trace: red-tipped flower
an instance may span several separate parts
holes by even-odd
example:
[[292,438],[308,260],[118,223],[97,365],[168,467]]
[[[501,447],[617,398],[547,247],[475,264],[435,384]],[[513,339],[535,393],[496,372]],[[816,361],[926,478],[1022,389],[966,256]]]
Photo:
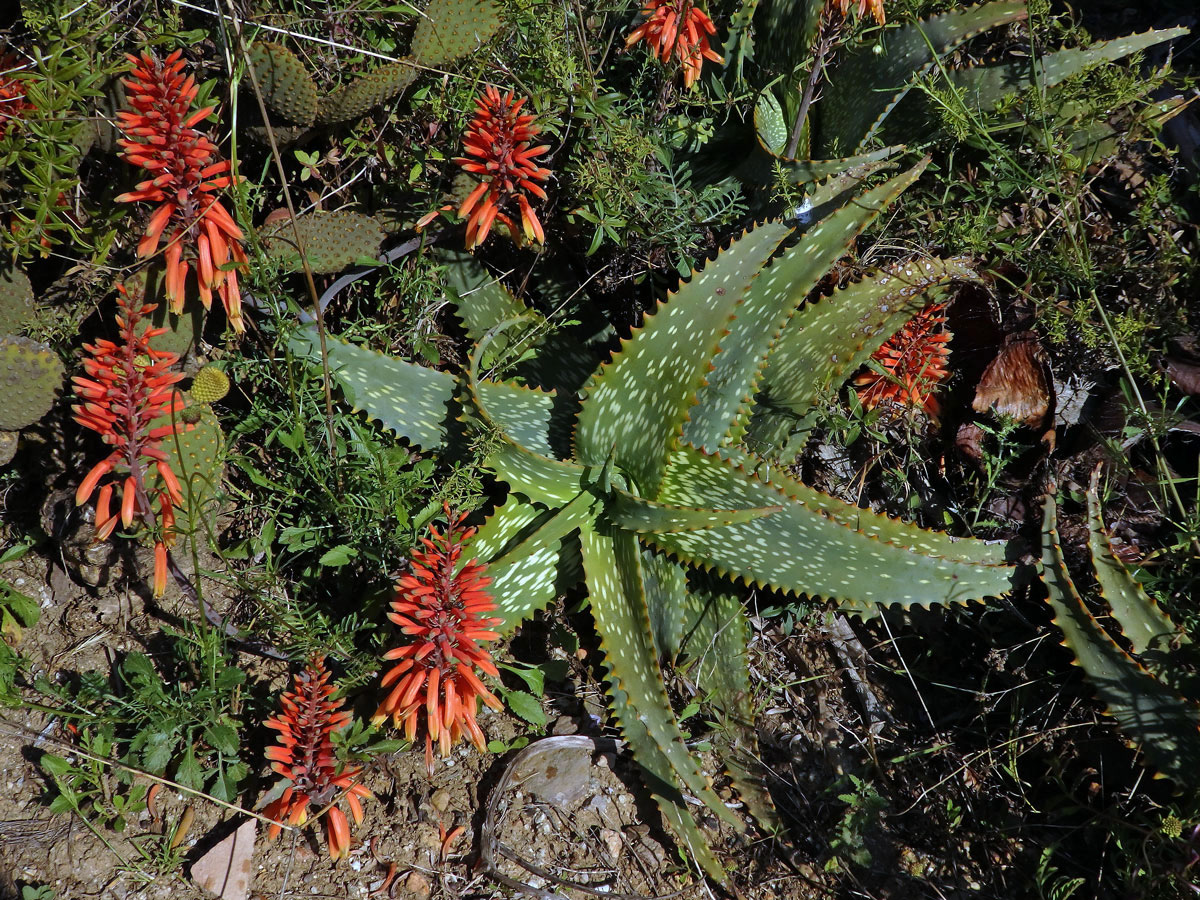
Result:
[[[87,376],[73,376],[74,391],[82,404],[73,406],[75,421],[99,434],[114,449],[90,470],[77,489],[76,505],[84,504],[99,488],[95,520],[96,538],[106,540],[119,524],[130,529],[135,521],[155,533],[154,593],[159,597],[165,588],[167,571],[166,545],[173,542],[174,507],[183,502],[180,485],[160,444],[164,437],[175,434],[180,425],[171,424],[150,427],[155,420],[180,412],[183,405],[173,387],[183,376],[168,369],[178,361],[177,354],[155,349],[150,342],[167,330],[139,326],[156,305],[129,304],[124,288],[119,286],[119,343],[103,339],[83,346],[90,356],[82,361]],[[120,497],[116,512],[112,506],[118,486]],[[156,494],[160,505],[156,513],[153,503]]]
[[871,370],[857,376],[853,382],[863,405],[871,409],[886,400],[909,407],[921,407],[932,418],[937,419],[940,407],[934,392],[939,384],[950,374],[947,365],[950,352],[947,345],[952,335],[940,329],[946,320],[943,314],[945,303],[930,305],[911,320],[873,354],[872,359],[882,367],[884,374]]
[[19,63],[15,55],[10,53],[0,56],[0,138],[6,134],[9,119],[20,118],[25,111],[34,107],[26,100],[25,84],[20,80],[12,76],[19,69]]
[[[361,768],[341,768],[336,761],[331,735],[346,726],[351,720],[350,712],[343,710],[341,701],[330,700],[336,689],[329,684],[330,672],[324,667],[324,657],[314,656],[302,673],[295,676],[293,692],[284,692],[279,699],[283,713],[266,721],[265,726],[279,731],[278,744],[265,750],[272,769],[289,780],[281,795],[263,808],[263,814],[272,819],[292,825],[304,825],[311,811],[329,807],[323,816],[329,854],[336,860],[347,858],[350,848],[349,826],[345,815],[337,805],[331,805],[341,794],[348,803],[356,824],[361,823],[363,814],[360,798],[371,798],[371,792],[356,780]],[[273,824],[268,829],[268,838],[274,840],[280,832],[282,826]]]
[[723,63],[723,58],[710,48],[709,38],[716,34],[716,29],[708,15],[689,0],[647,0],[642,11],[645,20],[626,38],[626,47],[631,46],[639,41],[645,41],[653,54],[659,57],[663,63],[668,62],[673,52],[683,66],[685,88],[689,88],[699,79],[704,59]]
[[[469,216],[466,232],[466,246],[471,249],[481,244],[489,234],[493,221],[505,224],[516,243],[522,243],[522,239],[544,243],[545,237],[542,226],[529,201],[527,193],[546,200],[547,194],[538,183],[548,180],[551,170],[537,166],[535,160],[549,149],[549,145],[529,146],[540,132],[533,115],[519,113],[527,99],[515,100],[511,91],[502,96],[496,88],[489,86],[476,101],[476,113],[464,137],[464,150],[469,156],[455,159],[464,170],[479,177],[480,182],[459,208],[459,216]],[[522,221],[520,230],[510,215],[512,202],[516,203]]]
[[195,266],[200,300],[209,309],[214,291],[220,296],[232,325],[239,332],[244,330],[236,271],[225,267],[231,262],[244,264],[243,235],[216,193],[232,184],[229,161],[218,161],[218,147],[195,126],[210,114],[214,107],[192,110],[198,91],[192,76],[183,76],[184,62],[178,49],[161,62],[149,53],[128,57],[134,66],[131,77],[124,81],[133,111],[117,112],[125,139],[120,141],[126,161],[146,169],[153,176],[115,199],[122,202],[148,201],[160,204],[150,217],[146,232],[138,246],[138,256],[145,257],[155,253],[165,238],[165,291],[175,314],[183,309],[188,268]]
[[431,775],[433,770],[432,744],[436,741],[444,757],[464,733],[481,752],[487,743],[475,719],[479,700],[498,710],[503,707],[478,678],[476,668],[496,678],[499,674],[488,653],[476,643],[499,637],[492,629],[503,620],[486,617],[496,606],[484,587],[491,582],[484,574],[484,566],[473,560],[460,565],[463,546],[475,532],[461,527],[465,515],[454,515],[446,508],[448,523],[444,535],[431,527],[432,539],[422,538],[425,549],[414,553],[410,573],[400,578],[388,617],[413,641],[384,655],[385,659],[401,661],[382,678],[382,687],[394,686],[373,717],[375,723],[391,717],[398,726],[403,723],[408,740],[415,740],[419,717],[423,715],[426,726],[426,762]]

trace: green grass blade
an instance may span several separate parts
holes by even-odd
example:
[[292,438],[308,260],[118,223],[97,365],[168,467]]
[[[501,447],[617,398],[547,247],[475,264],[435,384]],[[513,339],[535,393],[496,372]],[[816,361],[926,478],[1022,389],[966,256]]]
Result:
[[1125,733],[1139,744],[1152,764],[1164,774],[1183,784],[1194,785],[1200,772],[1200,708],[1154,677],[1116,644],[1089,612],[1075,587],[1067,570],[1057,530],[1055,501],[1049,495],[1044,504],[1043,543],[1044,577],[1057,624],[1064,636],[1064,644],[1074,655],[1075,661],[1094,685],[1097,695]]
[[720,341],[747,287],[788,230],[783,226],[767,224],[745,234],[676,291],[644,323],[589,383],[575,432],[575,456],[586,465],[602,465],[611,455],[617,467],[632,479],[640,496],[654,497],[665,460],[665,450],[677,436],[688,409],[705,378]]
[[[456,382],[453,375],[407,362],[330,337],[326,341],[331,373],[351,406],[418,447],[431,450],[442,446],[446,439]],[[295,333],[290,342],[292,352],[320,364],[320,340],[313,328],[302,328]]]

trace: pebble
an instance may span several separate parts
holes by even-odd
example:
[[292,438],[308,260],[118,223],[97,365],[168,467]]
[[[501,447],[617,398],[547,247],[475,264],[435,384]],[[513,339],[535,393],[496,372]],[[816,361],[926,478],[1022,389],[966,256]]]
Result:
[[437,812],[444,812],[449,808],[451,801],[451,797],[450,792],[443,788],[434,792],[430,799],[430,804]]
[[428,879],[420,872],[413,870],[407,877],[405,881],[405,887],[407,891],[419,900],[429,897],[430,893],[430,885]]

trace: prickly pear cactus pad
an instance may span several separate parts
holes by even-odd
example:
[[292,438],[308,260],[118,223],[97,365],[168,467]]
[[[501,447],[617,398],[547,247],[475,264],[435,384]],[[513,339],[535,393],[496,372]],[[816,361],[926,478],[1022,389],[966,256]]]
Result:
[[15,334],[31,319],[34,311],[34,297],[32,287],[27,275],[18,268],[0,268],[0,335]]
[[430,0],[415,32],[410,51],[411,55],[421,64],[435,67],[445,65],[476,50],[499,30],[501,24],[499,8],[492,0]]
[[7,335],[0,337],[0,396],[4,397],[0,405],[0,430],[19,430],[41,419],[49,410],[62,386],[65,370],[60,360],[46,345],[21,337]]
[[416,79],[419,70],[409,59],[394,63],[386,64],[354,79],[320,100],[316,112],[317,124],[329,124],[354,120],[362,116],[375,107],[401,95]]
[[298,231],[300,243],[314,272],[320,274],[339,272],[361,259],[376,257],[384,236],[381,227],[372,217],[350,211],[333,212],[313,212],[301,216],[293,223],[287,219],[274,223],[262,230],[262,235],[268,255],[279,260],[289,269],[298,270],[302,268],[296,236]]
[[248,51],[248,63],[253,66],[260,88],[269,107],[286,119],[288,123],[299,125],[311,125],[316,115],[318,100],[316,86],[304,65],[291,50],[281,44],[261,41],[254,44]]

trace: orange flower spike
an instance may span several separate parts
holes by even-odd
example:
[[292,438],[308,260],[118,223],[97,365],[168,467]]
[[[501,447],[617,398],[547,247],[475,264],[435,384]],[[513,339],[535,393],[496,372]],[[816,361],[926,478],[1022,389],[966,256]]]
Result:
[[427,766],[432,773],[434,742],[444,757],[466,731],[478,748],[484,746],[483,736],[475,720],[479,700],[496,709],[503,707],[473,672],[477,668],[494,676],[498,673],[487,652],[476,641],[495,639],[499,634],[492,629],[502,621],[486,615],[496,607],[485,589],[489,581],[481,564],[471,561],[460,565],[463,547],[475,530],[461,528],[464,517],[445,510],[449,522],[444,533],[431,529],[432,538],[422,538],[424,548],[414,553],[410,573],[399,579],[389,618],[414,641],[386,653],[384,658],[401,660],[381,679],[384,687],[395,684],[373,717],[375,723],[391,717],[412,741],[418,732],[418,718],[424,718]]
[[864,372],[853,380],[863,406],[873,408],[886,400],[905,406],[920,407],[935,421],[940,412],[940,405],[934,393],[939,383],[948,377],[949,341],[952,335],[939,329],[945,324],[945,303],[930,305],[911,320],[873,354],[872,359],[884,369],[885,376],[873,371]]
[[[886,24],[886,17],[883,5],[883,0],[858,0],[857,16],[862,17],[869,9],[877,24],[882,25]],[[847,16],[851,0],[836,0],[840,12],[843,17]]]
[[691,88],[700,77],[704,58],[719,63],[724,59],[710,47],[709,38],[716,34],[716,28],[706,13],[695,6],[692,0],[648,0],[642,11],[645,20],[627,36],[626,46],[630,47],[643,40],[651,53],[666,64],[674,54],[683,68],[685,88]]
[[547,199],[546,191],[536,182],[545,182],[551,175],[550,170],[539,166],[536,160],[550,149],[548,145],[530,146],[540,132],[533,115],[520,113],[527,98],[515,99],[511,91],[502,96],[495,87],[489,86],[476,101],[476,112],[463,139],[465,156],[454,159],[465,172],[481,177],[480,181],[459,208],[459,215],[469,217],[465,237],[468,250],[478,246],[486,239],[494,223],[498,221],[507,227],[516,242],[521,243],[522,232],[503,209],[515,200],[519,207],[524,225],[523,234],[526,240],[544,243],[544,233],[529,203],[526,191],[541,199]]
[[[361,770],[357,768],[339,769],[330,736],[350,723],[351,714],[341,708],[342,702],[329,699],[336,691],[322,657],[314,657],[294,680],[294,690],[280,695],[281,714],[265,721],[265,725],[280,732],[277,746],[267,748],[265,754],[275,772],[290,780],[280,796],[262,810],[267,817],[294,825],[306,823],[309,807],[323,808],[336,798],[340,790],[348,803],[356,823],[361,822],[363,814],[360,798],[371,798],[371,792],[356,781]],[[335,861],[346,858],[352,844],[346,815],[334,804],[324,813],[324,827],[330,855]],[[274,839],[281,829],[273,824],[268,830],[268,839]]]
[[233,329],[244,331],[239,294],[231,271],[220,269],[231,259],[241,264],[246,259],[239,242],[245,237],[222,204],[217,193],[233,184],[229,161],[217,161],[218,147],[196,128],[214,107],[192,110],[198,91],[193,76],[183,77],[182,51],[176,51],[161,62],[148,53],[129,58],[134,67],[125,82],[131,108],[116,114],[125,137],[120,141],[125,159],[155,175],[115,199],[121,202],[159,202],[138,245],[138,255],[144,257],[155,253],[165,238],[165,289],[172,311],[178,314],[183,310],[188,272],[195,269],[200,299],[208,309],[214,290],[221,298]]
[[11,76],[23,66],[15,54],[6,54],[0,57],[0,137],[3,137],[11,120],[21,118],[24,112],[35,107],[26,98],[25,84],[17,78]]
[[[156,536],[154,589],[165,587],[166,551],[163,536],[175,519],[169,498],[160,502],[157,513],[150,498],[158,493],[151,479],[157,475],[177,502],[183,502],[179,484],[170,469],[160,442],[181,426],[149,427],[151,422],[181,408],[174,386],[183,376],[168,370],[179,358],[174,354],[154,348],[150,342],[164,330],[144,327],[143,320],[156,306],[130,303],[121,288],[116,321],[122,343],[101,339],[83,346],[89,355],[82,362],[88,377],[73,376],[74,390],[81,403],[73,407],[74,417],[81,426],[97,432],[112,451],[89,471],[76,490],[77,506],[87,502],[99,486],[100,491],[96,504],[95,532],[97,541],[109,538],[120,522],[127,530],[136,524],[151,530]],[[111,505],[119,483],[121,501],[115,515]]]

